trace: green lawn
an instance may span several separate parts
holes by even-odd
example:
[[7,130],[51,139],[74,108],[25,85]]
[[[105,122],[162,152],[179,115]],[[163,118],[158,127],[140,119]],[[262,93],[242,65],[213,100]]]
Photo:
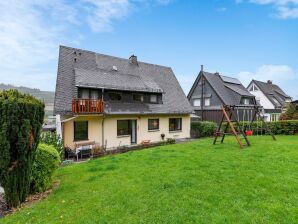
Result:
[[241,151],[233,138],[228,138],[223,145],[212,146],[212,139],[205,139],[187,143],[159,147],[96,159],[82,164],[73,165],[59,169],[56,176],[61,182],[59,186],[47,199],[6,218],[0,219],[0,223],[145,223],[298,223],[298,136],[277,136],[278,141],[274,142],[267,136],[250,138],[253,146]]

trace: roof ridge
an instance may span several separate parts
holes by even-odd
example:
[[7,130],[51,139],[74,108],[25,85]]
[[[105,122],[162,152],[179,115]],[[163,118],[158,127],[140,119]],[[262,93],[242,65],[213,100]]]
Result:
[[[99,53],[94,51],[87,50],[79,48],[69,47],[64,45],[60,45],[60,47],[69,49],[81,51],[85,52],[90,53],[101,56],[108,57],[112,58],[117,59],[128,61],[130,60],[125,58],[124,58],[110,55],[106,54]],[[169,66],[167,66],[156,64],[140,61],[138,61],[138,63],[156,66],[164,68],[171,69],[171,67]]]

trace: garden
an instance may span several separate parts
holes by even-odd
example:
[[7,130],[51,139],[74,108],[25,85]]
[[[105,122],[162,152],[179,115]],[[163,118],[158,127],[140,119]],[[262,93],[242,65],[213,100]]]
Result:
[[[298,164],[298,121],[281,121],[268,123],[272,131],[276,134],[277,141],[273,141],[266,131],[261,135],[249,137],[252,146],[241,151],[233,136],[227,137],[224,144],[212,145],[212,138],[216,125],[211,122],[192,122],[192,134],[201,139],[175,144],[160,144],[141,150],[119,149],[119,154],[107,154],[102,157],[81,163],[61,164],[65,156],[61,140],[54,133],[41,134],[44,104],[28,95],[22,95],[15,91],[0,92],[0,123],[1,127],[0,140],[0,180],[5,192],[6,216],[0,219],[0,223],[198,223],[295,223],[298,219],[298,180],[297,176]],[[3,206],[0,199],[0,211]]]

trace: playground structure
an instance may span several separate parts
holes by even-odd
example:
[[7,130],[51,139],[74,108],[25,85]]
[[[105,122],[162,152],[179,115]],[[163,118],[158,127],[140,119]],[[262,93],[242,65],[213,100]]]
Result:
[[[223,143],[226,135],[234,135],[241,149],[245,146],[249,146],[251,145],[247,137],[254,133],[252,122],[257,121],[256,132],[259,136],[259,127],[258,123],[261,122],[262,126],[261,127],[261,131],[260,135],[262,135],[264,130],[271,135],[273,140],[277,140],[276,139],[272,132],[264,120],[264,117],[260,114],[261,107],[257,105],[221,105],[222,114],[222,118],[217,130],[215,136],[213,143],[215,145],[219,137],[223,137],[221,139],[221,143]],[[242,116],[242,126],[240,123],[240,119]],[[244,125],[244,122],[247,122],[248,125]],[[231,132],[228,131],[230,127]],[[225,126],[222,125],[226,122]],[[223,132],[221,130],[223,126]]]

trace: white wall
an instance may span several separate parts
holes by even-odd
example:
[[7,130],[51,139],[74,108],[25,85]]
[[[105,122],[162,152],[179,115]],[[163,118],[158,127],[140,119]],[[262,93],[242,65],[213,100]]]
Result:
[[[258,90],[259,91],[248,91],[256,97],[256,100],[258,100],[259,98],[261,106],[263,106],[265,110],[266,109],[275,109],[275,107],[270,100],[266,97],[262,91]],[[249,90],[253,84],[252,82],[251,84],[247,89]]]

